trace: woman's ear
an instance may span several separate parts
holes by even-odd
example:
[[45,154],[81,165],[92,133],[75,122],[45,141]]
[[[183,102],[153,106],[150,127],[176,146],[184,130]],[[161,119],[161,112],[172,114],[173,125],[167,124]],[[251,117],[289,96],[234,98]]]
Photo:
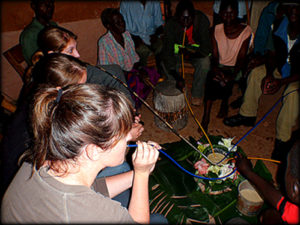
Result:
[[99,159],[101,154],[104,152],[100,147],[94,144],[88,144],[85,148],[86,156],[91,160],[97,160]]

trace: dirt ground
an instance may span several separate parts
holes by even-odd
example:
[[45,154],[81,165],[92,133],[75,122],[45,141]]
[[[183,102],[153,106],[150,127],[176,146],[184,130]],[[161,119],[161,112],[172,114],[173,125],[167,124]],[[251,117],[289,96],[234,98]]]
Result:
[[[275,138],[275,123],[280,107],[280,103],[246,138],[241,141],[239,145],[247,155],[253,157],[270,158],[273,150]],[[156,126],[154,119],[154,114],[143,104],[139,111],[141,113],[145,130],[139,139],[144,141],[151,140],[161,144],[180,141],[180,138],[172,132],[165,131]],[[216,118],[220,105],[221,101],[219,100],[214,102],[211,113],[211,119],[208,128],[208,134],[213,135],[221,135],[227,138],[230,137],[235,137],[232,143],[235,143],[247,133],[252,128],[243,126],[237,127],[229,127],[224,125],[222,119]],[[272,96],[263,96],[260,100],[256,123],[271,109],[274,104],[281,97],[282,89],[279,92]],[[197,140],[201,138],[200,134],[198,132],[198,125],[195,121],[190,112],[189,113],[188,122],[185,128],[178,131],[183,137],[187,138],[191,136]],[[201,106],[191,106],[193,112],[198,121],[201,122],[203,111],[203,105]],[[277,164],[271,162],[263,161],[272,174],[274,179],[277,168]],[[186,74],[186,86],[188,89],[188,99],[192,99],[190,93],[192,81],[192,74]],[[233,93],[230,98],[229,103],[240,97],[241,93],[237,85],[234,85]],[[152,91],[145,101],[153,108],[153,92]],[[239,110],[235,109],[229,108],[228,116],[237,114]],[[255,160],[252,160],[252,164],[255,165]]]

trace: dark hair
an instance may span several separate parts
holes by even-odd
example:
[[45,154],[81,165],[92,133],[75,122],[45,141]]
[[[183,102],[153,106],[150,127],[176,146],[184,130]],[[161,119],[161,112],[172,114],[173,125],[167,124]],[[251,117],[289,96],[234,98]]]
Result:
[[71,38],[72,39],[76,40],[78,38],[75,34],[68,30],[64,28],[60,27],[49,26],[47,27],[46,27],[39,33],[38,38],[38,45],[40,49],[44,54],[44,55],[48,54],[49,51],[57,52],[61,52],[67,45]]
[[300,174],[299,170],[300,170],[299,166],[300,152],[300,140],[297,140],[293,146],[289,153],[289,160],[291,160],[287,163],[289,163],[290,173],[291,174],[293,178],[300,179]]
[[183,11],[188,10],[191,16],[194,17],[195,13],[195,11],[192,1],[188,0],[182,0],[177,4],[175,13],[175,17],[178,19],[180,18],[183,12]]
[[[46,1],[47,0],[31,0],[31,4],[37,5]],[[53,2],[54,2],[54,0],[50,0]]]
[[104,27],[107,28],[108,25],[112,23],[112,19],[113,15],[117,15],[121,14],[117,8],[107,8],[103,10],[101,14],[101,20]]
[[[83,147],[88,144],[94,144],[106,150],[116,145],[118,141],[126,136],[132,127],[133,115],[133,108],[131,103],[123,93],[106,87],[94,84],[78,84],[71,85],[60,90],[53,88],[42,88],[36,94],[34,100],[34,106],[32,118],[32,122],[34,137],[34,146],[32,151],[26,153],[27,159],[33,164],[33,168],[39,169],[46,161],[50,168],[60,173],[67,173],[65,166],[67,162],[76,161]],[[58,101],[58,94],[62,91],[60,99]]]
[[290,55],[290,61],[291,69],[291,73],[299,74],[300,72],[300,66],[299,62],[300,54],[300,43],[295,43],[294,47],[293,47],[289,53]]
[[238,15],[238,0],[221,0],[219,11],[220,14],[222,12],[220,11],[226,10],[230,5],[231,7],[234,11],[235,9]]
[[60,86],[63,87],[72,84],[78,83],[81,79],[83,74],[86,70],[86,64],[74,57],[69,55],[58,53],[52,53],[43,57],[38,61],[34,67],[32,72],[33,80],[38,84],[46,84],[47,86],[54,87]]

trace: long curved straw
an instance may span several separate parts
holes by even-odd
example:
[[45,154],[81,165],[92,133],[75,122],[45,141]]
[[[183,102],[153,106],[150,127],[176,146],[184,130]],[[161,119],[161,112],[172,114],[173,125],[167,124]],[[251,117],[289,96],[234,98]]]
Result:
[[[237,169],[235,168],[234,167],[233,171],[226,175],[222,177],[212,178],[199,176],[195,174],[192,173],[184,168],[169,155],[161,149],[158,150],[158,151],[165,155],[168,158],[178,167],[183,171],[188,174],[192,176],[200,179],[211,180],[221,180],[226,178],[230,176],[234,173],[235,173]],[[128,147],[137,147],[137,144],[130,144],[128,145],[126,146]]]
[[[193,111],[190,105],[185,92],[183,92],[184,94],[185,99],[190,112],[191,112],[192,116],[202,131],[206,138],[212,150],[213,155],[215,158],[215,152],[212,144],[208,136],[200,123],[195,116]],[[182,52],[181,56],[182,60],[182,77],[184,80],[185,75],[184,66],[184,56]],[[182,47],[184,47],[185,41],[186,32],[186,28],[185,26],[184,31]]]
[[282,100],[290,94],[299,90],[300,89],[296,89],[292,91],[291,91],[284,95],[279,98],[267,113],[255,124],[253,128],[252,128],[241,138],[239,140],[228,152],[224,157],[224,158],[217,163],[216,163],[217,165],[223,161],[241,141],[249,135],[263,120],[269,115]]
[[95,66],[112,77],[119,82],[124,86],[135,96],[153,113],[163,122],[166,124],[171,131],[184,141],[192,148],[199,153],[210,163],[214,165],[217,165],[214,163],[210,161],[212,160],[209,160],[205,154],[204,154],[192,144],[185,138],[177,132],[175,128],[171,125],[163,118],[159,115],[157,111],[155,110],[145,101],[134,91],[124,82],[117,77],[111,73],[107,71],[102,67],[98,65]]

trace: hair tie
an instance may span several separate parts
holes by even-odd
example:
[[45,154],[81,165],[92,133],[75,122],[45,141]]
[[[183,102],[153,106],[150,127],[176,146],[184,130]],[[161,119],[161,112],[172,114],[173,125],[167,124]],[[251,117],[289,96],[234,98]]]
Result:
[[63,93],[63,91],[64,90],[60,89],[59,88],[57,96],[55,100],[56,103],[60,103],[59,102]]

